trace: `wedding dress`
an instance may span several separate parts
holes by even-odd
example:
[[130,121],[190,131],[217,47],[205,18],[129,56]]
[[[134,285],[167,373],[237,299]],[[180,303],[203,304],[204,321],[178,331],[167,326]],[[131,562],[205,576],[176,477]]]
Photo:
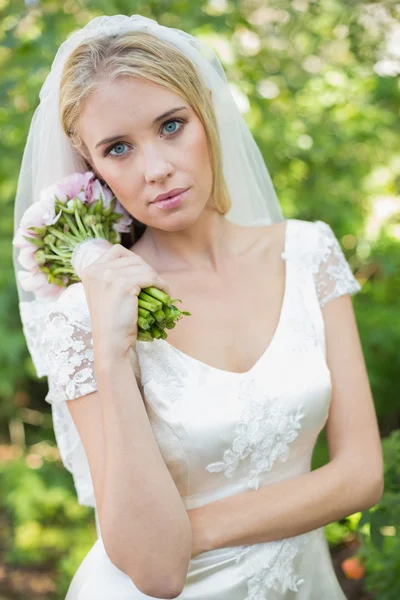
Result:
[[[243,373],[230,372],[210,366],[180,351],[164,340],[137,343],[143,398],[156,441],[187,509],[195,508],[222,498],[298,476],[310,471],[313,451],[317,438],[327,421],[332,389],[326,356],[322,307],[337,296],[359,292],[360,286],[354,277],[331,228],[325,222],[288,219],[285,235],[285,291],[278,324],[271,342],[251,369]],[[223,548],[205,552],[191,559],[184,589],[179,599],[187,600],[345,600],[334,571],[323,527],[301,535],[271,542]],[[72,472],[80,504],[96,507],[94,492],[84,449],[66,405],[68,400],[97,390],[93,367],[93,353],[89,314],[82,284],[78,283],[82,292],[75,295],[76,303],[64,303],[62,294],[48,315],[41,342],[47,349],[49,390],[46,400],[52,404],[53,421],[58,445],[64,465]],[[80,565],[70,585],[66,600],[136,600],[150,598],[137,589],[131,579],[110,561],[104,548],[96,512],[98,539]]]

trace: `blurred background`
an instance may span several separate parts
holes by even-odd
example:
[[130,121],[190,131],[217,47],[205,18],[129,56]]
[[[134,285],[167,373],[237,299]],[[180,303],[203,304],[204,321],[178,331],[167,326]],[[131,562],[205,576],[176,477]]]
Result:
[[[335,232],[362,290],[353,300],[380,427],[385,461],[385,492],[379,504],[369,511],[358,513],[325,528],[335,566],[347,598],[354,600],[400,600],[400,164],[400,3],[347,0],[198,0],[154,1],[110,0],[78,1],[0,0],[0,337],[0,600],[61,600],[80,563],[96,539],[93,509],[78,505],[71,476],[61,464],[54,438],[50,406],[43,400],[47,392],[46,378],[37,379],[25,342],[20,321],[12,260],[13,208],[18,174],[30,121],[39,99],[38,94],[60,43],[96,15],[140,13],[170,27],[183,29],[205,41],[216,50],[226,71],[233,95],[264,155],[286,218],[327,221]],[[330,460],[323,432],[314,451],[313,469]]]

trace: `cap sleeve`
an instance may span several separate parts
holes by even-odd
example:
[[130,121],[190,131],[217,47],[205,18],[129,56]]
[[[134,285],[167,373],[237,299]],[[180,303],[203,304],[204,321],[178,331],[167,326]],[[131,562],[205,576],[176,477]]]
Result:
[[322,221],[315,221],[316,229],[317,233],[316,238],[316,262],[314,266],[314,277],[317,294],[321,308],[331,300],[337,297],[347,294],[353,295],[361,290],[361,286],[355,278],[341,248],[339,242],[330,226],[326,223]]
[[44,323],[44,329],[40,339],[41,344],[46,350],[47,373],[49,390],[45,400],[52,404],[74,399],[97,390],[94,367],[94,354],[89,311],[84,290],[83,284],[79,282],[67,288],[48,309]]

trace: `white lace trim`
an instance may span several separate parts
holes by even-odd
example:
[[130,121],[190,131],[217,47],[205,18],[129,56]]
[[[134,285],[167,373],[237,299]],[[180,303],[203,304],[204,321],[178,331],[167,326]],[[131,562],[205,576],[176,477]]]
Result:
[[361,286],[355,278],[345,257],[338,240],[330,226],[321,220],[313,222],[297,220],[298,227],[294,228],[293,238],[291,242],[291,257],[296,263],[297,276],[306,281],[308,271],[312,273],[319,303],[321,308],[329,301],[344,294],[352,295],[361,290]]
[[[236,559],[236,563],[243,561],[241,572],[247,579],[248,595],[244,600],[265,600],[268,596],[269,600],[278,600],[289,590],[297,592],[305,580],[296,573],[295,560],[301,549],[310,541],[313,531],[302,535],[262,544],[254,544],[240,547]],[[271,597],[270,592],[276,592],[276,596]]]
[[353,295],[361,290],[361,286],[355,278],[346,259],[339,243],[334,233],[329,225],[322,221],[315,221],[318,232],[315,255],[313,262],[316,288],[321,307],[331,300],[342,295],[347,294]]
[[90,317],[83,285],[79,283],[72,286],[65,291],[49,309],[46,316],[45,327],[40,339],[41,344],[46,347],[48,366],[48,371],[49,392],[46,398],[47,402],[59,402],[75,398],[97,390],[97,385],[95,380],[93,343],[91,331]]
[[256,381],[253,377],[251,380],[241,380],[239,387],[239,398],[243,406],[243,412],[235,427],[237,437],[233,440],[232,447],[224,452],[222,461],[211,463],[205,468],[209,472],[223,472],[227,478],[231,478],[239,465],[240,461],[249,459],[249,468],[247,485],[249,489],[259,489],[259,474],[270,471],[275,461],[285,462],[289,455],[289,445],[297,438],[301,425],[300,421],[303,416],[302,406],[293,411],[286,410],[279,399],[260,394],[256,387]]

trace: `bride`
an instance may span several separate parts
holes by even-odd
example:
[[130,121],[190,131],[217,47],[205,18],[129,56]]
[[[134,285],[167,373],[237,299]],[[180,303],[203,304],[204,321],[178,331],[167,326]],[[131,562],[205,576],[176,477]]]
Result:
[[[131,237],[112,247],[83,271],[77,294],[62,293],[55,301],[33,298],[19,286],[21,316],[29,348],[39,376],[47,375],[56,438],[65,467],[72,473],[80,503],[95,508],[98,539],[77,570],[67,593],[67,600],[134,600],[142,598],[180,598],[187,600],[341,600],[345,598],[335,575],[323,526],[376,504],[382,493],[382,459],[375,413],[350,296],[360,288],[328,223],[284,218],[261,154],[233,100],[222,67],[212,50],[184,31],[168,28],[142,16],[97,17],[61,45],[42,90],[26,144],[18,185],[15,224],[44,187],[75,171],[93,170],[133,218]],[[168,332],[168,340],[137,341],[138,293],[151,284],[180,299],[191,315]],[[311,459],[317,437],[325,426],[331,459],[328,464],[311,472]]]

